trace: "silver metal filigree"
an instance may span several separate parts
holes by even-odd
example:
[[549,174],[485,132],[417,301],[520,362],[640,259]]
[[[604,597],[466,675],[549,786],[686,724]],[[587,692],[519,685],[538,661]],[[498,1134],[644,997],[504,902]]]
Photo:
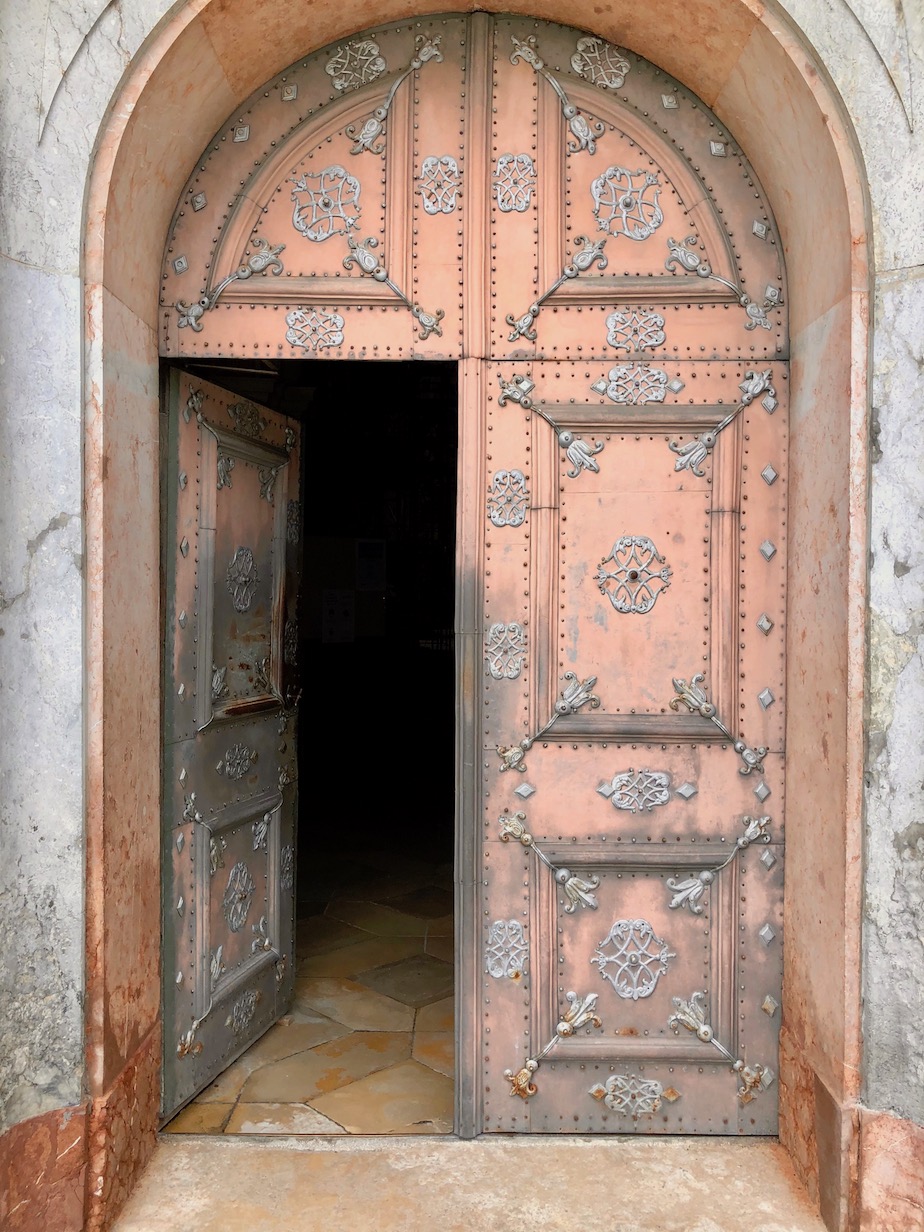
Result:
[[523,626],[516,622],[497,622],[490,627],[485,645],[485,660],[491,675],[494,679],[515,679],[521,671],[526,655],[526,635]]
[[595,709],[600,706],[600,699],[592,691],[597,678],[591,677],[583,681],[573,672],[564,673],[565,686],[555,704],[551,718],[531,737],[525,737],[519,744],[508,747],[498,746],[496,751],[501,759],[501,771],[512,769],[525,772],[525,754],[533,744],[549,731],[559,718],[573,715],[586,704]]
[[529,1058],[519,1071],[505,1070],[504,1075],[511,1085],[510,1094],[525,1100],[536,1094],[538,1088],[533,1079],[541,1063],[561,1040],[568,1039],[583,1027],[600,1029],[603,1023],[596,1012],[597,993],[581,997],[572,990],[566,993],[568,1007],[556,1027],[556,1034],[534,1058]]
[[592,84],[601,89],[617,89],[624,84],[626,76],[630,70],[630,64],[621,49],[596,36],[586,36],[578,39],[575,52],[571,58],[571,66],[576,73]]
[[739,387],[742,392],[742,398],[738,405],[715,426],[689,442],[682,445],[675,441],[669,442],[669,448],[678,455],[674,468],[676,472],[687,468],[694,474],[701,477],[705,474],[702,464],[711,453],[721,432],[732,423],[741,412],[763,393],[776,404],[775,391],[771,382],[773,372],[768,369],[762,372],[748,371]]
[[485,971],[495,979],[508,978],[519,978],[526,974],[528,963],[528,948],[522,924],[516,920],[496,920],[491,924],[485,946]]
[[659,204],[660,184],[656,173],[639,169],[634,171],[614,165],[591,182],[590,190],[594,203],[593,212],[598,221],[598,228],[610,235],[621,235],[631,240],[642,241],[649,238],[662,224],[664,216]]
[[238,861],[231,870],[222,902],[223,913],[230,931],[237,933],[244,927],[252,902],[256,887],[254,880],[244,861]]
[[290,345],[317,352],[326,349],[340,346],[344,340],[344,317],[337,313],[328,313],[316,308],[296,308],[287,314],[285,319],[287,327],[285,338]]
[[252,932],[254,935],[251,945],[251,953],[267,952],[273,949],[273,944],[268,932],[268,923],[267,918],[264,914],[257,923],[251,926]]
[[641,1116],[655,1114],[660,1108],[664,1089],[659,1082],[635,1075],[610,1074],[604,1084],[597,1084],[589,1090],[589,1094],[598,1100],[602,1100],[608,1109],[622,1116],[630,1116],[637,1122]]
[[599,465],[594,459],[604,448],[604,442],[588,443],[568,429],[562,428],[552,416],[542,407],[534,404],[529,396],[535,387],[534,382],[525,374],[517,374],[508,381],[499,373],[498,380],[501,390],[497,406],[504,406],[509,400],[538,415],[555,431],[557,440],[571,466],[567,473],[569,478],[576,478],[583,470],[599,473]]
[[521,60],[537,73],[543,76],[558,96],[562,115],[568,126],[570,137],[567,148],[569,153],[577,153],[586,150],[591,156],[596,152],[596,140],[605,132],[605,124],[593,117],[591,124],[571,101],[556,78],[548,69],[545,62],[538,53],[535,36],[530,36],[523,42],[515,36],[510,36],[515,49],[509,58],[514,65]]
[[455,157],[446,156],[429,156],[423,161],[419,178],[419,189],[424,210],[428,215],[449,214],[455,211],[458,192],[461,185],[461,174]]
[[257,757],[256,750],[250,750],[245,744],[237,743],[227,750],[224,759],[224,772],[228,778],[237,779],[244,777]]
[[677,1035],[680,1027],[696,1035],[701,1042],[710,1043],[730,1064],[739,1081],[738,1096],[742,1103],[748,1104],[762,1091],[771,1085],[775,1077],[772,1072],[761,1065],[747,1066],[743,1059],[737,1058],[715,1038],[712,1026],[706,1022],[705,991],[693,992],[689,1002],[677,997],[671,998],[675,1009],[666,1022]]
[[212,678],[211,693],[213,702],[220,700],[228,695],[229,691],[226,681],[227,667],[219,669],[213,663],[212,670]]
[[298,629],[297,622],[293,620],[288,620],[285,625],[283,642],[284,656],[284,662],[290,666],[294,666],[297,662],[299,641],[298,636]]
[[292,545],[297,545],[300,539],[301,519],[301,503],[297,500],[290,500],[287,504],[286,531],[286,538],[288,543]]
[[592,892],[600,887],[599,878],[594,875],[587,877],[579,877],[566,868],[554,865],[534,840],[526,825],[526,815],[520,811],[512,815],[506,813],[497,818],[502,842],[517,841],[534,852],[539,860],[552,872],[556,884],[560,886],[567,901],[564,910],[567,914],[573,914],[580,907],[596,910],[598,906],[596,898]]
[[378,246],[377,237],[371,237],[364,241],[357,241],[351,236],[346,238],[352,252],[343,260],[344,267],[351,271],[355,262],[360,272],[387,286],[410,311],[418,323],[419,336],[423,341],[433,333],[441,337],[442,331],[439,323],[446,313],[438,308],[435,314],[426,312],[410,300],[402,290],[391,280],[386,269],[371,250]]
[[361,210],[360,204],[361,186],[359,179],[349,173],[340,164],[333,164],[317,172],[309,171],[298,177],[293,177],[288,181],[294,185],[291,194],[293,205],[292,225],[306,239],[315,242],[322,242],[336,235],[345,235],[357,226]]
[[267,500],[272,505],[274,497],[274,490],[277,473],[278,468],[274,467],[259,468],[258,475],[260,487],[260,497]]
[[622,536],[613,546],[610,555],[599,564],[596,576],[599,589],[610,601],[615,610],[621,613],[645,614],[653,609],[661,593],[669,588],[672,571],[665,563],[665,557],[658,552],[652,540],[645,536]]
[[769,288],[763,303],[759,304],[744,293],[740,285],[713,273],[710,263],[696,251],[699,239],[693,233],[679,243],[672,238],[667,241],[670,254],[665,263],[665,268],[673,272],[677,266],[702,278],[717,282],[727,287],[735,294],[739,304],[744,308],[747,319],[745,325],[746,330],[754,330],[758,326],[769,331],[773,326],[766,314],[766,310],[778,307],[783,303],[778,287]]
[[245,547],[238,547],[227,571],[227,587],[232,596],[233,605],[236,611],[243,613],[249,609],[259,580],[259,576],[252,551]]
[[590,387],[596,392],[605,395],[613,402],[622,405],[634,405],[650,403],[662,403],[665,398],[667,383],[667,375],[663,370],[643,365],[628,365],[611,368],[607,379],[602,378]]
[[671,800],[671,776],[669,772],[644,769],[637,771],[631,769],[614,776],[610,783],[600,787],[598,791],[609,799],[611,804],[617,809],[636,813],[642,810],[649,811],[654,808],[666,805]]
[[229,1027],[235,1035],[240,1035],[246,1030],[253,1018],[258,1004],[261,999],[261,993],[256,990],[248,990],[240,995],[233,1004],[225,1025]]
[[513,342],[522,337],[529,341],[536,341],[537,335],[534,323],[546,301],[564,284],[577,278],[591,269],[596,264],[601,270],[607,267],[608,259],[603,250],[607,235],[594,242],[589,236],[576,236],[575,244],[582,246],[572,254],[571,262],[563,267],[561,274],[550,286],[528,309],[519,319],[512,314],[507,314],[506,321],[513,328],[507,340]]
[[268,812],[259,819],[252,823],[253,851],[263,850],[266,853],[267,848],[269,829],[272,819],[272,814]]
[[203,1043],[195,1039],[196,1033],[201,1024],[201,1020],[196,1019],[189,1030],[181,1036],[177,1044],[176,1053],[179,1059],[184,1059],[189,1056],[199,1056],[203,1050]]
[[505,153],[497,157],[492,182],[495,196],[499,210],[504,213],[513,212],[525,213],[529,208],[536,183],[536,168],[532,157],[525,153],[517,154]]
[[494,474],[489,492],[487,506],[488,518],[494,526],[499,528],[507,526],[518,527],[524,523],[529,505],[529,494],[523,472],[515,469],[498,471]]
[[419,34],[416,39],[416,51],[408,66],[395,79],[382,105],[376,109],[358,125],[349,125],[346,129],[347,136],[354,142],[350,152],[355,155],[367,151],[379,155],[384,154],[385,144],[383,134],[388,115],[398,90],[406,79],[430,60],[441,62],[443,57],[439,47],[441,36],[437,35],[431,37]]
[[217,489],[232,488],[231,472],[235,466],[235,459],[226,455],[219,453],[217,459]]
[[715,706],[709,702],[701,685],[705,678],[701,673],[693,676],[689,683],[681,677],[672,680],[676,695],[669,703],[671,709],[678,712],[681,705],[686,706],[690,713],[696,713],[709,720],[731,741],[734,749],[742,759],[743,764],[739,769],[740,774],[747,775],[756,770],[759,774],[764,772],[763,760],[769,749],[765,746],[751,748],[740,738],[736,739],[728,728],[717,716]]
[[746,849],[753,843],[771,843],[769,828],[771,818],[765,815],[757,818],[747,816],[741,817],[741,823],[745,828],[745,832],[737,839],[728,856],[713,868],[702,870],[698,873],[685,878],[667,878],[666,885],[673,895],[669,904],[670,910],[686,907],[695,915],[703,915],[704,907],[701,901],[705,892],[713,883],[717,874],[730,864],[740,852]]
[[224,853],[227,847],[227,841],[221,836],[212,835],[209,840],[209,856],[210,876],[214,875],[220,867],[224,867]]
[[194,332],[202,331],[202,316],[212,309],[227,286],[238,280],[247,280],[255,274],[266,274],[269,270],[275,277],[283,272],[284,266],[278,255],[286,248],[285,244],[271,246],[263,237],[254,237],[252,252],[235,271],[228,275],[210,292],[205,291],[196,302],[178,300],[175,305],[178,316],[178,328],[190,327]]
[[280,862],[280,884],[282,888],[287,891],[292,890],[294,883],[295,857],[294,847],[290,845],[286,845],[282,850]]
[[213,993],[226,969],[226,965],[223,960],[223,946],[219,945],[216,950],[212,952],[210,959],[210,988]]
[[249,402],[240,402],[227,406],[228,416],[232,419],[235,433],[254,439],[260,438],[267,424],[266,420],[259,412],[258,408]]
[[635,1001],[652,995],[661,976],[667,973],[670,959],[677,956],[656,934],[648,921],[641,919],[615,921],[607,936],[597,947],[590,961],[609,982],[620,997]]
[[379,78],[387,69],[386,59],[380,54],[380,46],[369,37],[347,43],[338,48],[325,65],[325,72],[331,77],[334,88],[342,93],[357,89]]
[[615,349],[622,349],[629,353],[646,349],[653,349],[664,344],[666,337],[664,329],[665,319],[660,313],[635,310],[613,311],[606,319],[607,331],[607,343]]

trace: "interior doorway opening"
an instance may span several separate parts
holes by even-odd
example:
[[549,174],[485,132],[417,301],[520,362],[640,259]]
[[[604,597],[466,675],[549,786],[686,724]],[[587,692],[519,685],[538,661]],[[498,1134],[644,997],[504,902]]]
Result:
[[197,375],[302,423],[301,548],[296,665],[299,680],[295,994],[290,1011],[164,1127],[171,1132],[315,1134],[452,1133],[455,1079],[453,870],[455,799],[455,540],[458,436],[458,374],[455,362],[279,361],[196,363]]

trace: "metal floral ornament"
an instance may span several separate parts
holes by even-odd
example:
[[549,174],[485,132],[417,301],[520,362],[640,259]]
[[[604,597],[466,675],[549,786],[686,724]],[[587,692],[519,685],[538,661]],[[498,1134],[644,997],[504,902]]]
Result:
[[727,726],[718,718],[714,704],[709,702],[700,684],[705,678],[703,674],[695,674],[689,682],[681,678],[674,678],[672,682],[677,695],[668,704],[673,711],[679,711],[681,705],[686,706],[690,713],[696,713],[712,722],[732,744],[734,749],[742,759],[743,764],[738,772],[745,776],[756,770],[759,774],[764,772],[763,759],[769,750],[766,746],[750,747],[740,738],[735,738]]

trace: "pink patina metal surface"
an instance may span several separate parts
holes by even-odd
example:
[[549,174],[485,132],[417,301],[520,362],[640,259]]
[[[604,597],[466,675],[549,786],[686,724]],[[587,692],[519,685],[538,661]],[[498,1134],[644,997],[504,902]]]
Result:
[[162,353],[179,357],[446,358],[462,360],[459,552],[462,746],[481,751],[476,770],[460,769],[462,844],[478,887],[459,940],[466,1037],[460,1050],[469,1129],[558,1132],[773,1133],[777,1125],[774,1075],[780,1012],[784,774],[784,664],[788,355],[785,278],[778,235],[765,195],[733,138],[703,104],[652,65],[595,37],[547,23],[480,14],[413,21],[368,33],[293,65],[231,117],[197,165],[170,229],[163,273]]

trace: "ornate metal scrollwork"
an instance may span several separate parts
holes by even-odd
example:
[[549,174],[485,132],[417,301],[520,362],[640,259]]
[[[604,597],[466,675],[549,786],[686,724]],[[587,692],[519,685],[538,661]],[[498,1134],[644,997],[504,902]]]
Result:
[[603,90],[617,89],[623,85],[631,66],[621,49],[595,36],[586,36],[578,39],[575,52],[571,57],[571,66],[576,73],[592,84]]
[[231,471],[235,468],[235,458],[219,453],[217,457],[217,489],[230,488],[232,487]]
[[526,654],[526,634],[522,626],[517,622],[497,622],[490,627],[485,644],[485,660],[491,676],[498,680],[502,679],[511,680],[519,676]]
[[579,906],[596,910],[598,906],[593,891],[599,888],[599,878],[593,875],[587,878],[579,877],[567,868],[554,865],[535,842],[533,837],[526,827],[526,815],[520,811],[512,815],[504,814],[498,820],[502,842],[517,841],[534,852],[539,860],[552,872],[556,883],[560,886],[569,903],[563,908],[567,914],[573,914]]
[[591,182],[590,190],[594,203],[593,212],[598,221],[598,228],[609,235],[622,236],[635,241],[647,240],[662,224],[664,216],[659,204],[660,184],[656,173],[639,169],[633,172],[626,168],[614,165]]
[[[645,536],[622,536],[613,546],[610,555],[599,564],[596,576],[599,589],[610,601],[616,611],[627,614],[646,614],[653,609],[660,594],[669,587],[672,570],[665,563],[665,557],[658,552],[652,540]],[[662,565],[660,569],[654,568],[658,564]]]
[[209,841],[209,858],[210,876],[214,875],[220,867],[224,867],[224,853],[227,847],[227,841],[221,836],[211,835]]
[[322,350],[340,346],[344,340],[344,317],[338,313],[328,313],[316,308],[296,308],[287,314],[285,320],[287,327],[285,338],[290,345],[317,352]]
[[231,870],[222,902],[223,913],[230,930],[235,933],[242,929],[246,921],[256,888],[254,880],[244,861],[238,861]]
[[739,769],[740,774],[747,775],[754,771],[764,774],[763,759],[769,750],[764,745],[752,749],[740,738],[736,739],[726,725],[718,718],[714,705],[708,700],[704,691],[700,686],[705,678],[703,674],[695,674],[689,682],[681,678],[674,678],[672,682],[677,695],[669,703],[671,710],[678,711],[681,704],[685,705],[690,713],[697,713],[709,720],[731,741],[734,749],[742,759],[743,764]]
[[347,239],[351,252],[343,261],[344,267],[349,270],[356,264],[362,274],[366,275],[387,286],[411,312],[418,322],[419,337],[424,341],[433,333],[441,337],[442,331],[439,323],[446,313],[438,308],[435,314],[427,313],[409,299],[403,291],[391,280],[386,269],[371,250],[379,245],[376,237],[371,237],[364,241],[356,241],[351,235]]
[[295,853],[293,845],[287,845],[282,849],[280,864],[280,884],[282,888],[287,891],[291,890],[294,884],[295,860]]
[[194,304],[179,299],[174,306],[179,315],[177,324],[179,328],[188,327],[199,333],[203,328],[201,319],[205,313],[212,309],[227,286],[238,280],[246,280],[258,273],[264,274],[268,271],[277,276],[283,272],[284,266],[278,255],[286,248],[285,243],[271,247],[263,237],[254,237],[253,244],[254,250],[235,271],[223,278],[212,292],[205,292]]
[[595,263],[601,270],[607,267],[608,259],[603,251],[608,235],[594,242],[588,236],[576,236],[575,244],[584,246],[572,255],[571,262],[563,267],[561,274],[519,319],[512,314],[507,314],[506,321],[512,328],[507,340],[513,342],[522,337],[529,341],[536,341],[537,335],[534,323],[546,301],[562,286],[567,282],[575,279],[592,268]]
[[225,1024],[236,1035],[240,1035],[246,1030],[253,1018],[258,1004],[262,998],[260,990],[249,990],[242,993],[233,1003],[230,1014]]
[[252,551],[245,547],[238,547],[227,569],[227,587],[232,596],[233,605],[236,611],[243,613],[249,609],[259,580],[259,575]]
[[729,1063],[739,1080],[738,1096],[742,1103],[748,1103],[773,1083],[775,1076],[771,1070],[759,1064],[747,1066],[743,1060],[736,1057],[715,1038],[712,1027],[705,1020],[705,991],[693,992],[689,1002],[677,997],[671,998],[676,1011],[666,1020],[676,1035],[681,1027],[695,1034],[700,1041],[712,1044]]
[[747,370],[744,381],[738,386],[743,395],[739,404],[714,427],[688,443],[681,445],[674,441],[669,442],[669,448],[678,455],[674,468],[676,472],[687,468],[701,478],[704,474],[701,465],[711,453],[721,432],[733,422],[739,414],[761,394],[766,394],[762,402],[768,409],[777,407],[776,395],[772,382],[772,370],[768,369],[762,372]]
[[301,177],[292,177],[289,182],[294,185],[291,194],[293,205],[292,225],[305,238],[314,242],[322,242],[336,235],[345,235],[358,225],[361,208],[359,202],[361,191],[360,181],[339,164],[333,164],[317,172],[306,171]]
[[597,1084],[589,1090],[589,1094],[598,1100],[602,1100],[607,1108],[621,1116],[629,1115],[637,1122],[643,1115],[652,1115],[660,1109],[662,1097],[666,1094],[660,1082],[635,1075],[627,1074],[610,1074],[604,1084]]
[[517,154],[506,153],[498,156],[493,177],[493,185],[495,196],[499,210],[505,213],[514,212],[525,213],[531,204],[533,190],[536,185],[536,171],[535,164],[531,156],[525,153]]
[[416,51],[408,66],[395,79],[382,106],[375,109],[361,124],[347,126],[346,133],[354,143],[350,152],[355,155],[367,151],[380,155],[385,152],[385,140],[382,135],[387,118],[397,92],[402,83],[414,72],[421,68],[423,64],[431,60],[441,62],[443,57],[439,47],[441,36],[437,35],[431,37],[419,34],[416,39]]
[[732,282],[714,273],[709,262],[694,250],[699,241],[693,233],[679,243],[672,238],[667,239],[670,255],[665,262],[665,268],[672,272],[678,264],[686,271],[695,273],[701,278],[717,282],[733,291],[748,317],[744,327],[749,331],[759,327],[769,330],[773,327],[766,314],[766,310],[781,306],[783,302],[779,288],[771,286],[767,288],[763,303],[759,304],[744,293],[740,285]]
[[556,78],[548,69],[544,60],[539,56],[535,36],[530,36],[523,42],[515,36],[510,36],[515,48],[510,57],[511,63],[516,64],[520,59],[546,79],[558,97],[561,105],[561,113],[567,124],[571,135],[568,145],[568,152],[575,153],[585,150],[593,156],[596,149],[596,139],[603,135],[606,126],[594,117],[590,124],[571,101]]
[[419,182],[419,189],[424,210],[428,215],[447,214],[454,212],[461,183],[461,174],[455,157],[446,156],[429,156],[422,161]]
[[538,1088],[533,1079],[541,1063],[561,1040],[571,1037],[584,1026],[600,1029],[603,1023],[596,1013],[597,993],[581,997],[572,990],[566,993],[568,1007],[556,1027],[556,1033],[546,1046],[533,1058],[529,1058],[519,1071],[505,1070],[504,1075],[511,1085],[510,1094],[526,1100],[537,1093]]
[[621,349],[629,353],[646,349],[653,349],[664,344],[666,337],[664,329],[665,319],[660,313],[635,310],[621,310],[612,312],[606,319],[607,331],[607,343],[615,349]]
[[597,474],[600,466],[594,459],[604,448],[604,442],[595,442],[591,445],[567,429],[563,429],[542,407],[534,404],[529,396],[535,387],[534,383],[527,375],[517,374],[508,382],[499,373],[498,382],[501,388],[498,405],[503,407],[509,400],[538,415],[555,431],[559,446],[564,450],[571,467],[567,473],[570,478],[576,478],[584,469]]
[[607,378],[602,378],[591,385],[591,389],[620,405],[634,405],[664,402],[667,386],[667,375],[662,369],[641,365],[621,365],[611,369]]
[[575,673],[569,671],[564,674],[565,687],[560,694],[549,721],[531,737],[525,737],[519,744],[509,747],[497,746],[497,752],[502,762],[501,771],[512,769],[524,772],[526,768],[524,758],[530,747],[550,730],[560,718],[574,714],[585,705],[589,704],[592,709],[600,707],[600,699],[592,691],[597,678],[592,676],[582,682]]
[[260,413],[256,406],[248,402],[233,403],[227,407],[228,416],[233,420],[235,433],[254,439],[260,439],[268,421]]
[[252,764],[257,760],[257,751],[249,749],[247,745],[239,743],[229,748],[226,752],[220,771],[224,773],[228,778],[237,779],[244,777],[250,769]]
[[212,678],[211,693],[213,702],[220,700],[228,695],[229,689],[226,680],[227,667],[217,668],[213,663],[212,670]]
[[369,38],[349,42],[338,48],[325,65],[325,72],[331,77],[334,88],[343,93],[360,88],[381,76],[387,69],[386,59],[380,54],[379,45]]
[[590,962],[597,967],[601,976],[610,982],[619,997],[635,1001],[652,995],[661,976],[667,973],[670,959],[676,956],[662,939],[656,936],[650,923],[643,919],[615,921],[605,939],[599,943]]
[[609,783],[602,784],[596,790],[611,802],[615,808],[635,813],[641,810],[650,811],[652,808],[668,804],[671,797],[671,776],[669,772],[644,769],[637,771],[631,769],[625,772],[615,775]]
[[752,843],[770,843],[771,839],[769,828],[771,818],[766,815],[756,818],[748,816],[741,817],[741,823],[745,828],[745,833],[738,837],[728,856],[716,866],[684,879],[670,877],[666,881],[666,885],[673,895],[669,904],[670,909],[688,907],[693,915],[701,915],[704,910],[701,900],[706,890],[714,881],[717,874],[733,861],[740,851],[747,849]]
[[524,523],[529,505],[529,494],[524,473],[516,469],[496,471],[493,477],[488,497],[487,508],[488,518],[495,527],[519,527]]
[[259,819],[252,823],[252,845],[254,851],[262,850],[266,852],[267,848],[269,829],[272,819],[272,814],[268,811]]
[[518,979],[526,973],[527,969],[529,952],[522,924],[516,920],[496,920],[491,924],[485,946],[485,971],[493,978],[498,979],[507,978]]

